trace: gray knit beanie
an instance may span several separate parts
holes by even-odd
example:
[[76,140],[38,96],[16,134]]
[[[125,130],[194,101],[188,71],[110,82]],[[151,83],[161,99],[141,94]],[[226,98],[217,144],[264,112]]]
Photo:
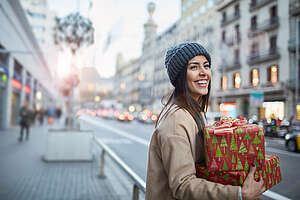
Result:
[[198,55],[202,55],[205,56],[211,66],[211,59],[209,54],[203,46],[197,43],[193,42],[186,42],[170,47],[167,51],[165,61],[165,67],[167,68],[167,72],[171,83],[175,88],[175,83],[179,75],[182,71],[187,69],[188,61],[194,57]]

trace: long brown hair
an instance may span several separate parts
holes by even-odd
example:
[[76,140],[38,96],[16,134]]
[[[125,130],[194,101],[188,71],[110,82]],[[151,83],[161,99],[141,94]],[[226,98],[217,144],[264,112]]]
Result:
[[201,112],[207,112],[208,104],[210,93],[211,85],[211,81],[209,81],[208,89],[208,93],[207,94],[200,97],[198,101],[197,101],[192,97],[190,92],[188,88],[186,74],[187,74],[187,70],[185,70],[181,73],[180,73],[175,83],[175,89],[173,90],[162,98],[162,103],[164,106],[162,110],[159,115],[158,119],[155,125],[156,128],[159,123],[159,122],[168,112],[172,106],[170,106],[175,104],[179,107],[176,109],[185,109],[191,114],[195,121],[197,125],[198,129],[199,132],[203,132],[203,131],[205,124],[204,120],[201,115]]

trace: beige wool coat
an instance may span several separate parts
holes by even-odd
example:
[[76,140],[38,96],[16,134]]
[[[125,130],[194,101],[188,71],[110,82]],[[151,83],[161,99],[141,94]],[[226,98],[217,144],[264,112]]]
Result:
[[207,181],[196,177],[195,162],[205,166],[203,139],[201,137],[198,133],[198,129],[195,121],[188,111],[179,108],[175,105],[173,105],[166,115],[162,119],[153,133],[149,148],[148,157],[148,163],[146,185],[146,200],[172,200],[176,199],[181,200],[204,200],[209,199],[214,200],[218,199],[223,200],[239,200],[239,187],[237,186],[224,185]]

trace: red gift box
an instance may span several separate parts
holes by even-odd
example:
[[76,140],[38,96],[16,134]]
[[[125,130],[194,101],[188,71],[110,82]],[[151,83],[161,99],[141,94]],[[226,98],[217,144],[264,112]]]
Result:
[[214,125],[205,127],[204,137],[206,156],[206,164],[208,171],[212,172],[219,171],[247,171],[252,163],[255,163],[258,169],[262,169],[264,166],[265,155],[264,140],[264,133],[263,129],[257,125],[253,124],[247,124],[247,120],[234,119],[228,118],[230,119],[223,119],[215,123]]
[[[203,167],[196,165],[196,169],[197,177],[206,179],[206,180],[227,185],[241,186],[246,178],[248,173],[248,171],[235,171],[227,172],[229,171],[221,172],[210,172],[204,167]],[[265,165],[263,170],[257,170],[255,173],[255,180],[258,181],[259,177],[259,176],[263,178],[266,189],[270,189],[273,186],[279,183],[282,179],[280,169],[279,159],[278,156],[266,155]]]

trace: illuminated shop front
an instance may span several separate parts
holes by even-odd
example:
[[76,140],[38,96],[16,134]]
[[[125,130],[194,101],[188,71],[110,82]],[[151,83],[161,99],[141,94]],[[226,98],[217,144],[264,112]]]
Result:
[[220,106],[220,113],[225,116],[230,117],[235,117],[233,118],[237,117],[237,108],[236,103],[221,103]]
[[20,98],[22,85],[21,81],[21,77],[17,74],[14,74],[14,78],[11,81],[12,86],[13,88],[12,97],[11,102],[12,100],[11,109],[11,124],[14,125],[18,124],[19,117],[18,115],[20,108],[21,100]]
[[0,65],[0,128],[2,128],[2,123],[4,116],[5,118],[4,114],[5,106],[4,100],[5,102],[5,88],[7,84],[7,79],[8,69],[7,71],[6,67]]
[[273,102],[264,102],[263,105],[265,112],[265,118],[268,120],[270,120],[272,116],[273,114],[276,120],[278,117],[281,121],[284,117],[284,111],[285,103],[282,101],[275,101]]

